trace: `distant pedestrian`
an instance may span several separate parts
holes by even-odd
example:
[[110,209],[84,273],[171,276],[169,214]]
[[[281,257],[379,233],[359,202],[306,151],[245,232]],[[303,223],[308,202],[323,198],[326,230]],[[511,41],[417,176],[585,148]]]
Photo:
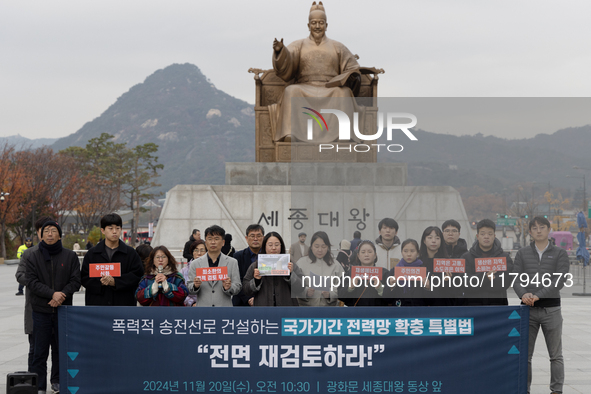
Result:
[[291,262],[295,263],[301,258],[307,255],[309,247],[305,242],[308,235],[304,232],[300,232],[298,235],[298,242],[292,244],[290,247]]
[[[34,353],[34,336],[31,297],[32,293],[26,288],[25,297],[24,320],[24,330],[28,337],[29,344],[28,363],[28,370],[31,371]],[[37,244],[24,251],[22,255],[15,276],[20,285],[26,285],[26,263],[28,255],[37,250],[39,246]],[[59,357],[57,346],[57,342],[52,341],[51,346],[52,367],[50,377],[50,384],[59,383],[59,363],[56,361]],[[46,216],[42,216],[34,223],[37,237],[40,241],[42,237],[41,230],[46,222],[54,220],[53,218]]]
[[[33,246],[32,239],[31,237],[26,237],[25,239],[25,243],[18,248],[17,253],[17,258],[20,259],[25,251]],[[24,290],[24,284],[19,283],[18,290],[16,294],[17,296],[21,296],[24,295],[23,288]]]
[[351,263],[355,259],[352,259],[353,252],[351,252],[351,246],[349,240],[342,240],[340,244],[340,248],[337,254],[336,260],[340,263],[344,271],[349,270]]
[[201,239],[200,234],[200,230],[196,229],[193,229],[192,233],[188,240],[185,244],[183,251],[183,257],[187,262],[191,260],[192,256],[189,249],[192,243],[200,239]]
[[354,252],[361,241],[361,232],[359,231],[355,231],[354,234],[353,240],[350,241],[350,249],[353,253]]
[[225,238],[225,243],[222,249],[222,253],[230,257],[234,257],[235,251],[235,250],[231,243],[232,241],[232,235],[228,233],[226,233]]

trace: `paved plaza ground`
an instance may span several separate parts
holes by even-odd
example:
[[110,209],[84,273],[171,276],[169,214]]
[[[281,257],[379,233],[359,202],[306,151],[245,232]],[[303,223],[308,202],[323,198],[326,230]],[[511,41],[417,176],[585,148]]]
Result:
[[[575,284],[580,283],[572,289],[563,290],[563,295],[570,295],[562,300],[562,311],[564,320],[563,337],[563,346],[566,374],[564,393],[591,393],[591,297],[569,297],[572,292],[582,292],[581,280],[575,280]],[[6,375],[11,372],[27,370],[27,362],[28,342],[23,328],[24,320],[23,316],[25,298],[15,296],[17,285],[15,275],[17,265],[0,265],[0,276],[6,279],[0,283],[0,296],[2,300],[0,307],[0,393],[6,393]],[[534,373],[532,389],[532,394],[546,394],[550,392],[548,388],[549,380],[549,364],[547,352],[542,334],[539,334],[534,357]],[[77,293],[74,298],[74,305],[84,305],[83,293]],[[515,305],[519,302],[510,289],[510,303]],[[586,291],[591,291],[591,282],[590,284]]]

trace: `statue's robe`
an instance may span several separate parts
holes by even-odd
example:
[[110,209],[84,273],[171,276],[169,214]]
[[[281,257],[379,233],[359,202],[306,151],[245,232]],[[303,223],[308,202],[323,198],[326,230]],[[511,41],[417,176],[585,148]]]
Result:
[[[286,87],[283,96],[278,104],[275,141],[281,141],[287,134],[300,141],[308,141],[307,134],[307,116],[301,113],[309,111],[298,107],[310,106],[319,112],[321,107],[327,109],[337,109],[349,114],[352,125],[353,120],[353,113],[357,108],[352,91],[348,86],[325,88],[326,83],[337,76],[360,68],[357,60],[343,44],[330,39],[325,35],[319,45],[310,37],[295,41],[273,55],[273,66],[277,76],[287,82],[295,79],[294,83]],[[332,114],[324,114],[328,127],[328,132],[314,128],[314,143],[320,143],[332,142],[337,140],[339,131],[337,117]],[[296,97],[325,98],[321,100],[311,100],[309,105],[305,105],[306,101],[296,101],[303,104],[294,109],[294,119],[292,119],[292,110],[291,99]],[[356,140],[353,133],[350,135]]]

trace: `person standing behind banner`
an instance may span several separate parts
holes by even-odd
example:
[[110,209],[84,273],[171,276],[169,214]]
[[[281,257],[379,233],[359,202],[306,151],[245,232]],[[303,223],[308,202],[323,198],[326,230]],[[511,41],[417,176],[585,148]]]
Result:
[[227,233],[226,232],[225,238],[225,242],[224,246],[221,251],[222,251],[222,253],[230,257],[234,257],[235,252],[236,252],[235,248],[231,245],[232,239],[233,239],[231,234]]
[[452,220],[446,220],[442,225],[442,231],[444,236],[445,246],[446,246],[449,258],[455,259],[460,258],[468,251],[467,243],[464,239],[460,238],[460,233],[461,227],[459,223],[455,220],[451,219]]
[[[291,297],[291,285],[290,276],[293,271],[293,261],[288,263],[290,275],[282,276],[261,276],[258,267],[258,260],[250,265],[245,275],[242,286],[244,292],[251,302],[251,306],[298,306],[297,299]],[[274,232],[270,232],[264,237],[259,254],[286,254],[284,241],[278,233]]]
[[[393,279],[389,279],[387,283],[391,291],[392,303],[393,306],[426,306],[425,293],[426,281],[421,282],[419,281],[401,280],[398,282],[395,276],[395,268],[393,268],[389,275]],[[397,267],[424,267],[423,261],[419,259],[419,246],[416,240],[412,239],[406,239],[401,245],[403,259],[397,265]]]
[[[427,270],[427,274],[431,277],[434,275],[433,268],[435,258],[448,258],[446,247],[443,238],[442,231],[436,226],[430,226],[425,229],[422,235],[419,252],[419,256]],[[455,302],[456,293],[449,290],[451,278],[451,274],[447,273],[442,274],[438,272],[439,279],[444,278],[446,289],[442,288],[443,283],[439,283],[438,287],[432,286],[432,278],[427,280],[427,284],[424,301],[426,306],[453,306]]]
[[[81,270],[81,276],[82,284],[85,288],[85,306],[136,306],[135,292],[138,286],[140,279],[144,273],[144,265],[134,248],[120,240],[122,229],[122,219],[118,214],[112,213],[104,216],[100,219],[101,233],[106,237],[89,250],[84,257]],[[111,276],[91,277],[91,264],[119,264],[121,274],[117,277]]]
[[[343,239],[339,245],[340,247],[336,259],[341,265],[344,271],[348,271],[352,262],[352,261],[356,260],[356,257],[353,259],[354,253],[350,251],[351,246],[348,240]],[[376,258],[377,260],[377,255]]]
[[[251,264],[257,261],[257,257],[262,244],[263,237],[265,232],[263,226],[256,224],[250,224],[246,230],[246,239],[248,247],[235,253],[234,257],[237,262],[239,270],[241,284],[247,271]],[[244,290],[241,290],[236,296],[232,297],[232,302],[234,306],[250,306],[250,298],[245,295]]]
[[183,303],[188,293],[188,289],[185,285],[184,279],[178,271],[176,261],[169,251],[165,246],[158,246],[152,251],[145,264],[145,274],[141,279],[135,294],[137,301],[143,306],[183,306]]
[[[199,239],[199,240],[194,242],[190,247],[190,252],[194,258],[181,270],[181,272],[185,280],[185,285],[189,286],[187,281],[190,263],[195,260],[204,255],[207,251],[204,240]],[[185,306],[196,306],[197,296],[189,294],[186,298],[184,302]]]
[[[27,334],[29,342],[28,365],[28,370],[31,371],[34,354],[34,336],[31,300],[31,292],[26,289],[25,294],[24,327],[25,334]],[[15,275],[19,284],[26,286],[26,264],[28,255],[32,253],[38,249],[38,245],[34,245],[23,252]],[[50,383],[53,384],[59,383],[59,354],[58,354],[56,338],[54,336],[51,346],[51,351],[52,365],[50,377]],[[34,223],[38,240],[42,240],[42,235],[41,230],[44,224],[49,221],[54,221],[52,217],[43,216]]]
[[135,250],[138,255],[140,258],[142,265],[143,268],[145,263],[145,262],[151,253],[153,249],[153,247],[147,244],[142,244],[138,246],[137,246]]
[[[483,219],[477,223],[477,240],[468,251],[462,257],[465,261],[466,273],[468,280],[464,292],[464,305],[471,306],[494,305],[508,305],[508,302],[506,289],[510,286],[510,282],[507,278],[508,273],[513,272],[513,261],[508,253],[503,251],[500,241],[495,237],[496,225],[491,219]],[[506,258],[507,269],[504,274],[505,281],[498,276],[503,272],[490,271],[484,272],[476,272],[476,258]],[[473,287],[471,277],[478,277],[478,282],[474,281],[474,283],[483,283]]]
[[[79,259],[73,251],[63,248],[61,240],[62,232],[58,223],[54,221],[48,221],[41,228],[42,239],[37,250],[26,256],[26,286],[31,293],[31,303],[33,311],[34,335],[35,339],[33,363],[30,372],[36,373],[38,377],[38,388],[39,392],[45,392],[47,387],[47,359],[49,355],[50,344],[57,343],[56,349],[59,353],[59,333],[57,308],[62,305],[72,305],[73,294],[79,290],[81,285]],[[51,385],[52,391],[59,391],[59,380]],[[59,368],[59,358],[57,362]]]
[[359,231],[355,231],[353,240],[350,241],[350,251],[353,252],[354,252],[361,241],[361,232]]
[[[449,258],[454,259],[462,258],[463,255],[468,252],[468,248],[467,243],[464,239],[460,238],[461,225],[455,220],[451,219],[445,221],[442,225],[442,230],[444,237],[445,244]],[[453,293],[455,298],[454,303],[455,306],[463,306],[465,301],[464,294],[464,288],[459,287],[452,290],[451,293]]]
[[[205,240],[207,248],[207,253],[203,256],[193,261],[190,265],[187,280],[189,293],[197,296],[196,307],[208,307],[233,306],[232,301],[232,296],[236,296],[240,292],[242,285],[240,281],[240,275],[236,259],[220,253],[225,241],[225,231],[221,226],[213,225],[205,230]],[[197,268],[216,268],[219,267],[227,267],[227,278],[223,280],[207,281],[203,281],[196,274]]]
[[197,229],[193,229],[192,233],[188,241],[185,243],[183,251],[183,258],[185,258],[187,262],[191,260],[192,258],[191,254],[189,250],[192,243],[202,238],[200,236],[200,231]]
[[391,270],[401,260],[400,240],[397,235],[399,228],[398,222],[391,218],[384,218],[378,223],[379,237],[375,240],[379,264],[378,265],[387,270]]
[[304,256],[306,256],[309,249],[309,246],[305,244],[307,236],[306,232],[300,232],[298,235],[298,242],[293,243],[290,247],[291,262],[296,262]]
[[[321,230],[313,234],[311,241],[311,245],[307,256],[301,258],[294,266],[294,275],[292,275],[292,288],[298,296],[298,302],[300,306],[336,306],[338,302],[338,288],[332,289],[330,278],[334,276],[342,278],[344,271],[341,265],[334,260],[331,251],[331,245],[327,234]],[[315,279],[312,276],[320,276]],[[321,283],[318,282],[320,278]]]
[[[382,281],[377,282],[371,279],[370,275],[363,279],[360,286],[355,286],[355,282],[352,277],[352,272],[353,266],[371,267],[375,267],[378,260],[375,245],[370,240],[365,240],[358,244],[357,252],[355,256],[356,260],[347,268],[346,277],[344,281],[345,286],[341,286],[338,291],[339,298],[346,305],[350,307],[363,306],[384,306],[383,293],[384,295],[384,286]],[[388,271],[382,269],[382,278],[385,278]],[[346,247],[341,244],[342,251]]]

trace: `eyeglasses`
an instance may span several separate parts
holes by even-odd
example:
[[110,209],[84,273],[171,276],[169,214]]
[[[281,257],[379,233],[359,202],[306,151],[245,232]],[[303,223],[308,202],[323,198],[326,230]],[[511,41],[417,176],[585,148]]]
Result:
[[164,255],[162,256],[155,256],[155,258],[153,259],[158,260],[166,260],[167,258],[168,257]]
[[547,229],[549,227],[545,226],[542,226],[538,227],[533,227],[532,226],[531,231],[543,231]]
[[459,231],[456,229],[447,229],[443,231],[443,233],[450,234],[458,233]]
[[255,239],[259,239],[263,238],[263,235],[261,234],[250,234],[249,233],[248,238]]

